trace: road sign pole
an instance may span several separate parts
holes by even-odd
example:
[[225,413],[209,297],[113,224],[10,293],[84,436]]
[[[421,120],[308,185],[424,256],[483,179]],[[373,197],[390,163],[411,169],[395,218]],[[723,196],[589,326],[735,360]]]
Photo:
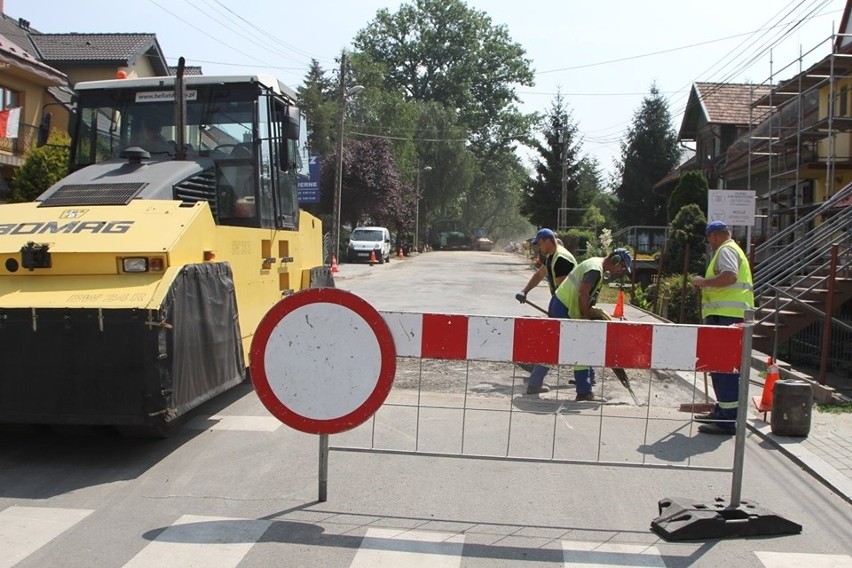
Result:
[[329,438],[327,434],[319,434],[319,449],[318,502],[327,502],[328,467],[329,451]]
[[[250,350],[250,365],[252,381],[261,403],[284,424],[306,433],[319,435],[318,502],[325,502],[327,498],[329,447],[328,434],[342,432],[355,428],[369,419],[384,402],[391,389],[396,370],[396,355],[394,339],[382,315],[364,300],[348,292],[333,288],[312,288],[286,297],[271,308],[258,325]],[[314,376],[317,367],[325,371],[319,376]],[[339,356],[329,361],[328,352]]]

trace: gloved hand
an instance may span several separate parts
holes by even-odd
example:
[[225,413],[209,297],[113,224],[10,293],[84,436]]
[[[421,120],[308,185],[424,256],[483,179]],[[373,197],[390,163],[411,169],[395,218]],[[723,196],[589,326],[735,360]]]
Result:
[[526,303],[526,293],[522,292],[520,292],[515,295],[516,300],[518,300],[521,304]]
[[612,317],[601,309],[596,307],[592,307],[589,311],[591,321],[592,320],[597,320],[612,321]]

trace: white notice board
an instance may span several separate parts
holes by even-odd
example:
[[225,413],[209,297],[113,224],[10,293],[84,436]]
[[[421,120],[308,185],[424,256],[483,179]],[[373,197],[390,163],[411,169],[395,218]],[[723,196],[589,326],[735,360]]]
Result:
[[708,222],[719,220],[724,222],[731,226],[754,226],[755,216],[755,191],[747,190],[708,190]]

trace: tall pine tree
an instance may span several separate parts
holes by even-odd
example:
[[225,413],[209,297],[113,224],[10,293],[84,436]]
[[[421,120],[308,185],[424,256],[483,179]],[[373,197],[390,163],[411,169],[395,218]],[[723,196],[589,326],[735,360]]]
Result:
[[558,224],[558,212],[562,202],[563,156],[567,194],[568,225],[578,225],[582,216],[579,191],[581,162],[579,152],[578,130],[561,92],[557,92],[554,100],[544,120],[544,143],[536,141],[532,145],[541,157],[535,160],[535,177],[530,181],[525,189],[521,204],[521,214],[527,217],[534,226],[556,229]]
[[667,223],[667,207],[668,196],[654,191],[653,186],[677,166],[680,156],[676,133],[672,127],[668,102],[659,92],[656,85],[652,85],[649,95],[645,97],[640,108],[635,114],[625,140],[621,144],[621,163],[617,164],[619,177],[615,189],[617,199],[616,218],[621,227],[636,225],[662,226]]
[[330,157],[333,156],[337,103],[336,85],[333,79],[329,78],[316,59],[312,59],[310,67],[304,79],[304,84],[296,88],[299,107],[306,115],[309,127],[308,140],[309,147],[312,153]]

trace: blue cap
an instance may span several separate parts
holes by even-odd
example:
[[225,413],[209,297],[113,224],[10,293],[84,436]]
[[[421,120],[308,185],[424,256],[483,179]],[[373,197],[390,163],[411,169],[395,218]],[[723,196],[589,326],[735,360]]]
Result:
[[621,261],[619,261],[624,263],[627,275],[632,273],[632,258],[630,253],[628,249],[624,248],[617,248],[611,253],[610,257],[616,256],[620,257]]
[[729,231],[730,229],[728,225],[725,222],[716,220],[718,221],[713,221],[708,224],[706,228],[705,234],[708,235],[713,232],[718,231]]
[[544,238],[550,238],[555,239],[556,237],[555,233],[551,229],[545,228],[541,228],[537,233],[534,238],[529,241],[533,244],[537,244],[538,240]]

